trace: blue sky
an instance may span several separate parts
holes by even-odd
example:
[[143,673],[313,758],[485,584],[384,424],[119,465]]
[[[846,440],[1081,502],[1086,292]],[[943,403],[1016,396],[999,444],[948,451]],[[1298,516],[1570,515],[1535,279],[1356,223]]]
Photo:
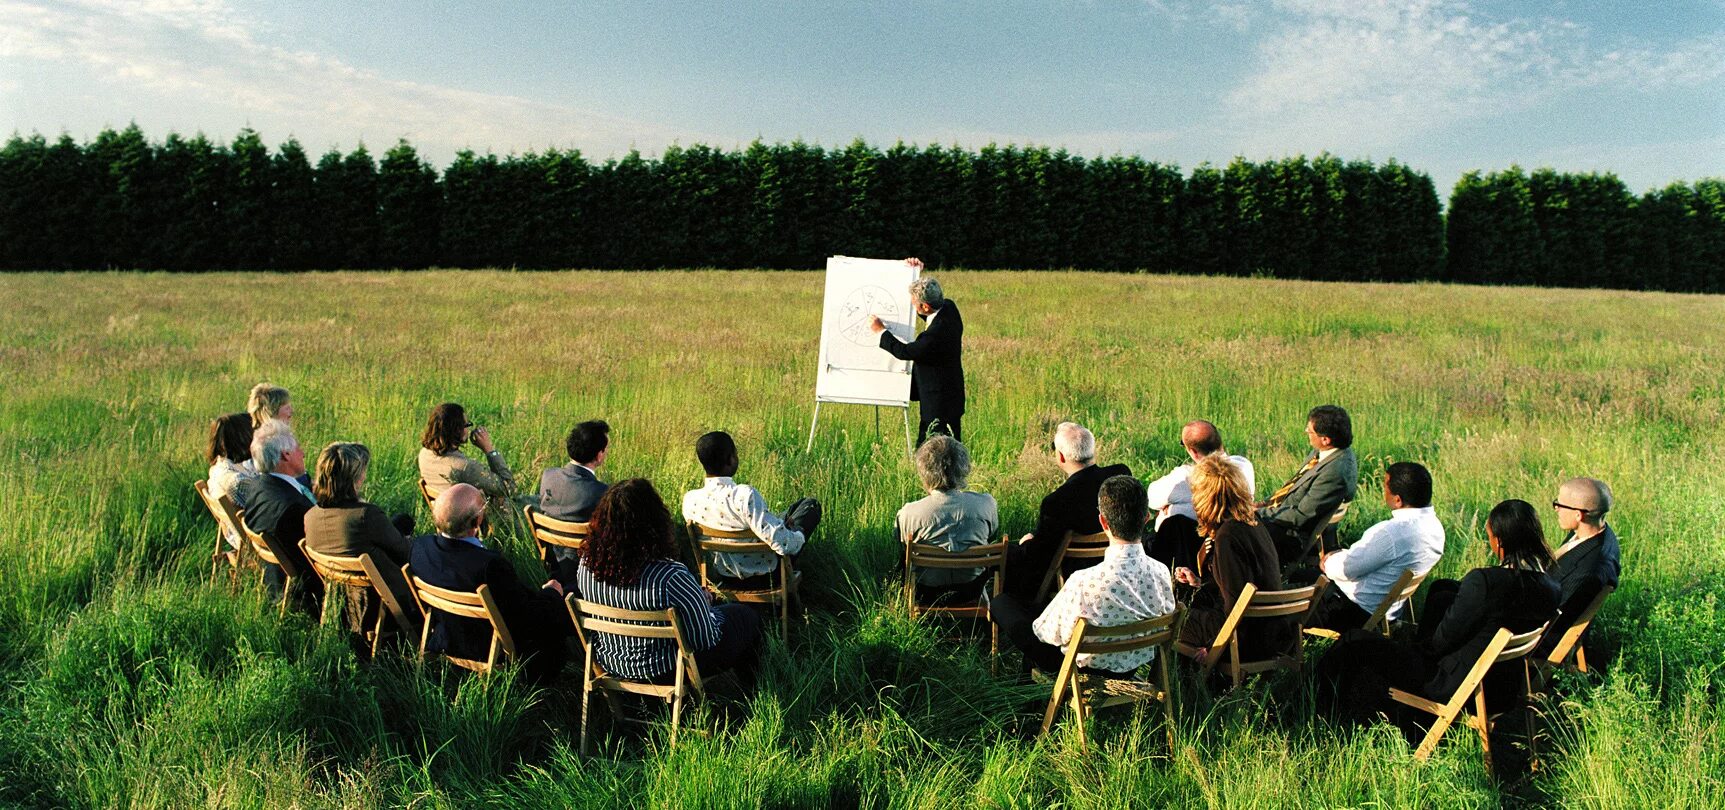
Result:
[[276,0],[0,0],[0,131],[87,136],[135,121],[157,140],[171,130],[228,139],[248,124],[273,145],[294,135],[314,153],[364,142],[378,152],[405,136],[440,168],[461,148],[501,153],[574,146],[593,159],[699,141],[732,148],[757,138],[841,145],[859,136],[877,143],[1046,143],[1087,155],[1131,153],[1183,166],[1327,151],[1349,158],[1398,159],[1431,173],[1445,196],[1462,170],[1510,165],[1617,172],[1637,192],[1675,180],[1725,175],[1725,0],[1674,0],[1658,3],[1316,0],[1208,3],[1185,0],[816,3],[737,0],[723,3],[600,2],[479,4]]

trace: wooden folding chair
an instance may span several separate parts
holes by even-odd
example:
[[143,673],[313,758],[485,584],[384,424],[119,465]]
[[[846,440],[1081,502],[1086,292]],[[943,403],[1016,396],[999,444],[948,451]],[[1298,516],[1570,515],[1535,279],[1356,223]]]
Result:
[[974,605],[926,605],[918,602],[916,595],[916,572],[918,568],[941,569],[994,569],[991,586],[986,596],[999,597],[1004,589],[1009,542],[1004,536],[998,543],[970,547],[960,552],[950,552],[935,546],[919,543],[905,543],[905,564],[904,595],[908,611],[914,620],[928,613],[988,621],[990,629],[990,671],[996,670],[999,652],[999,627],[992,620],[989,602],[980,595]]
[[[749,530],[733,531],[716,529],[691,521],[686,525],[702,585],[729,599],[741,603],[772,605],[779,618],[781,640],[788,644],[789,608],[791,600],[796,598],[801,578],[789,557],[779,554],[768,544],[760,540]],[[778,565],[770,575],[773,584],[765,588],[738,588],[709,578],[709,556],[717,553],[738,554],[768,554],[777,557]]]
[[[386,621],[392,613],[383,603],[382,593],[388,586],[372,578],[365,561],[366,555],[348,557],[324,554],[313,549],[302,539],[298,545],[309,563],[312,570],[325,584],[325,600],[320,613],[320,625],[327,625],[331,604],[340,601],[332,597],[347,587],[365,588],[378,600],[377,615],[371,628],[362,630],[362,635],[370,644],[371,656],[375,657],[386,630]],[[373,561],[369,568],[376,571],[377,565]],[[398,623],[397,628],[405,626]]]
[[490,673],[506,657],[512,659],[518,655],[518,649],[488,586],[482,584],[473,592],[454,591],[429,584],[413,575],[409,565],[403,564],[401,571],[424,617],[419,644],[419,657],[423,660],[434,615],[432,611],[437,610],[452,616],[484,620],[490,624],[492,632],[486,660],[481,660],[463,658],[445,653],[444,657],[452,664],[482,674]]
[[1298,560],[1305,560],[1314,556],[1325,534],[1331,529],[1338,526],[1344,520],[1351,505],[1351,501],[1343,501],[1327,521],[1319,521],[1308,537],[1303,550]]
[[[639,611],[614,608],[570,595],[565,600],[586,656],[583,677],[580,751],[584,756],[588,751],[589,709],[591,695],[596,691],[602,692],[612,708],[613,717],[624,722],[646,723],[630,717],[619,709],[616,693],[626,693],[658,698],[671,704],[670,743],[675,745],[683,701],[689,695],[704,696],[704,686],[694,655],[685,638],[674,609]],[[588,636],[592,632],[644,639],[672,639],[678,647],[673,684],[662,685],[629,679],[605,672],[594,659],[595,639]]]
[[426,480],[421,477],[418,481],[418,489],[429,513],[434,505],[437,495],[432,493]]
[[[246,546],[243,535],[239,530],[239,510],[230,497],[225,494],[218,499],[210,497],[205,479],[194,482],[194,489],[200,500],[217,523],[217,536],[212,559],[211,582],[215,581],[224,561],[229,565],[230,581],[236,581],[239,568],[244,564],[243,553]],[[238,548],[229,545],[227,538],[230,533],[243,540]]]
[[[1168,664],[1183,608],[1159,617],[1112,627],[1092,626],[1082,616],[1074,624],[1061,668],[1055,680],[1040,732],[1045,735],[1053,725],[1062,704],[1069,697],[1077,723],[1081,746],[1086,744],[1085,723],[1095,709],[1156,699],[1162,703],[1170,752],[1174,750],[1174,710]],[[1078,654],[1120,653],[1159,646],[1155,659],[1156,670],[1153,680],[1105,676],[1083,672],[1075,665]]]
[[[1377,606],[1361,629],[1375,630],[1388,638],[1391,634],[1391,622],[1387,617],[1396,604],[1410,601],[1431,570],[1416,576],[1411,569],[1404,569],[1386,596]],[[1338,632],[1326,628],[1304,627],[1302,632],[1318,637],[1334,640],[1341,636]],[[1321,584],[1320,592],[1332,584],[1326,576],[1320,576],[1317,584]],[[1318,600],[1314,599],[1311,608],[1302,624],[1308,623],[1318,604]]]
[[1044,602],[1065,583],[1064,562],[1068,560],[1084,560],[1099,561],[1104,557],[1110,542],[1106,532],[1083,535],[1068,530],[1063,536],[1060,547],[1043,579],[1038,591],[1037,602]]
[[1395,688],[1389,688],[1389,697],[1399,703],[1432,715],[1435,721],[1414,753],[1415,759],[1422,761],[1430,757],[1447,729],[1466,708],[1470,698],[1474,704],[1474,714],[1465,720],[1479,733],[1488,776],[1493,768],[1489,735],[1496,718],[1488,712],[1483,684],[1485,678],[1494,665],[1516,661],[1521,663],[1523,688],[1523,709],[1526,714],[1528,737],[1531,749],[1534,738],[1532,709],[1525,697],[1532,691],[1528,655],[1536,648],[1548,624],[1530,631],[1516,635],[1506,628],[1500,628],[1448,701],[1441,703]]
[[[300,567],[295,559],[279,546],[271,535],[260,534],[252,530],[245,522],[243,511],[240,515],[239,526],[255,557],[262,562],[280,567],[285,577],[280,605],[279,614],[284,616],[291,596],[305,573]],[[259,565],[259,581],[261,585],[265,582],[266,573],[264,567]]]
[[[1321,596],[1325,582],[1303,588],[1275,591],[1260,591],[1254,584],[1247,584],[1236,599],[1235,604],[1201,662],[1202,673],[1207,677],[1224,656],[1224,649],[1228,663],[1225,669],[1235,689],[1242,683],[1245,675],[1286,668],[1299,673],[1303,667],[1303,628],[1296,627],[1293,651],[1257,661],[1242,661],[1238,629],[1243,619],[1300,616],[1302,622],[1316,600]],[[1175,648],[1183,655],[1196,658],[1200,649],[1179,641]]]
[[[1582,673],[1589,671],[1584,648],[1580,641],[1605,601],[1615,590],[1611,585],[1603,588],[1562,635],[1547,657],[1534,662],[1545,676],[1554,669],[1565,668]],[[1573,656],[1573,664],[1569,661]]]
[[560,520],[546,515],[535,506],[530,504],[523,509],[527,524],[542,563],[547,571],[555,572],[558,566],[551,548],[558,547],[579,550],[589,534],[589,523]]

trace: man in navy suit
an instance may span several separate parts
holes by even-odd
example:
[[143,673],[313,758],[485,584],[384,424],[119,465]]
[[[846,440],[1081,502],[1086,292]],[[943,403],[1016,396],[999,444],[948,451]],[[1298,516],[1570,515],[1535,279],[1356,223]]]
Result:
[[[932,432],[944,433],[962,442],[960,423],[965,409],[965,386],[961,356],[962,352],[963,320],[956,303],[944,297],[940,284],[933,277],[923,276],[912,282],[910,289],[916,313],[927,321],[925,330],[908,344],[886,330],[878,316],[871,316],[870,328],[879,335],[880,347],[896,358],[913,362],[911,399],[920,402],[919,444]],[[924,266],[920,259],[910,258],[905,262],[919,270]]]
[[[547,516],[561,520],[586,523],[608,485],[598,479],[597,471],[607,457],[609,426],[605,421],[593,420],[578,423],[567,436],[566,447],[570,462],[560,467],[544,470],[539,489],[539,509]],[[579,561],[577,552],[571,548],[555,547],[552,552],[558,563],[559,578],[565,582],[573,582]]]
[[[316,500],[299,480],[306,472],[304,452],[287,423],[270,419],[254,435],[251,448],[253,462],[259,474],[240,483],[237,491],[245,504],[242,519],[248,528],[274,542],[279,555],[304,574],[301,578],[305,594],[314,595],[322,592],[322,581],[309,571],[309,565],[298,545],[305,535],[304,519]],[[265,581],[272,592],[278,593],[285,584],[285,574],[280,566],[264,563]]]
[[1611,527],[1606,524],[1606,513],[1613,507],[1613,498],[1609,488],[1602,480],[1582,477],[1563,482],[1553,503],[1560,528],[1568,532],[1564,542],[1554,553],[1556,560],[1548,574],[1560,584],[1562,610],[1542,638],[1540,654],[1549,653],[1563,634],[1586,609],[1604,587],[1617,587],[1621,570],[1619,541]]
[[[438,533],[414,538],[409,565],[412,575],[431,585],[469,593],[486,584],[498,605],[504,623],[514,639],[525,677],[537,685],[547,685],[555,679],[567,656],[566,640],[574,630],[562,601],[563,587],[556,579],[548,580],[539,591],[530,590],[517,576],[514,566],[498,552],[484,547],[477,534],[486,503],[485,494],[466,483],[453,485],[436,499],[432,512]],[[469,659],[486,660],[493,631],[485,620],[452,616],[433,609],[427,650]]]

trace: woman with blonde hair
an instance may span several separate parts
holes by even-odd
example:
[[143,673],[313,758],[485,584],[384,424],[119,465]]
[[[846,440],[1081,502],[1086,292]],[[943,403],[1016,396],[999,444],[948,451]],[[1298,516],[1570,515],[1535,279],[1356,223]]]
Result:
[[251,417],[253,429],[259,428],[267,421],[272,419],[292,424],[293,408],[290,402],[290,392],[286,389],[268,382],[262,382],[253,387],[249,394],[246,409]]
[[[1181,641],[1203,649],[1214,640],[1245,586],[1252,583],[1259,591],[1283,589],[1277,553],[1270,533],[1256,521],[1251,491],[1240,469],[1223,457],[1212,455],[1199,460],[1189,476],[1199,535],[1204,540],[1197,556],[1197,570],[1181,567],[1174,570],[1175,581],[1197,589],[1181,632]],[[1243,659],[1258,660],[1290,649],[1298,627],[1288,618],[1245,619],[1237,630]]]

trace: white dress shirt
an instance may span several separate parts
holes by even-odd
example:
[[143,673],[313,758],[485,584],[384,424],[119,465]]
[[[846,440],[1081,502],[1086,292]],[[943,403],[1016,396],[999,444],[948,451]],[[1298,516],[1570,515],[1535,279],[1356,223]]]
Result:
[[684,519],[715,529],[727,531],[750,531],[776,551],[778,555],[762,553],[736,554],[714,554],[709,561],[709,569],[720,576],[736,579],[771,573],[779,566],[777,555],[790,556],[798,553],[806,542],[803,534],[786,526],[782,518],[769,511],[764,497],[750,485],[735,483],[731,477],[708,477],[701,489],[687,491],[683,497],[682,512]]
[[[1175,610],[1170,573],[1166,565],[1148,556],[1140,543],[1121,544],[1111,542],[1101,563],[1073,573],[1053,600],[1035,621],[1032,628],[1037,637],[1048,644],[1065,647],[1077,618],[1085,618],[1092,627],[1086,633],[1092,638],[1106,638],[1106,633],[1089,632],[1094,629],[1128,624],[1168,614]],[[1119,672],[1130,672],[1154,659],[1155,647],[1135,651],[1076,656],[1075,665]]]
[[[1163,521],[1171,515],[1179,515],[1196,520],[1189,480],[1189,476],[1195,465],[1188,463],[1176,468],[1168,474],[1150,483],[1147,487],[1149,507],[1157,512],[1154,528],[1159,529]],[[1230,454],[1226,459],[1240,469],[1244,476],[1249,496],[1255,497],[1255,473],[1253,465],[1244,457]]]
[[[1394,509],[1388,520],[1372,525],[1351,547],[1327,554],[1322,571],[1342,593],[1368,614],[1376,610],[1405,569],[1412,569],[1417,576],[1429,571],[1441,558],[1445,545],[1445,532],[1432,507]],[[1403,607],[1399,602],[1387,614],[1388,619],[1395,619]]]

